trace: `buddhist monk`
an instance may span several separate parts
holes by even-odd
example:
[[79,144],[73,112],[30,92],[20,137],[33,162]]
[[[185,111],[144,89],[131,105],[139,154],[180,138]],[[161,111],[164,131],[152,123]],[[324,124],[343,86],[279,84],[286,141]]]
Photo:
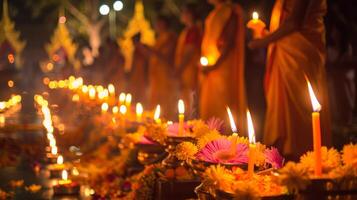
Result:
[[181,14],[181,21],[185,26],[179,35],[178,42],[176,47],[175,60],[176,74],[179,80],[179,88],[180,92],[179,96],[183,99],[185,103],[188,116],[194,116],[197,108],[195,108],[194,97],[197,92],[198,76],[198,69],[200,57],[200,49],[201,41],[202,29],[198,21],[194,5],[186,4],[188,5],[183,6]]
[[246,124],[245,116],[246,108],[245,84],[244,75],[244,35],[243,12],[240,6],[225,0],[208,0],[214,7],[206,19],[201,49],[201,59],[203,77],[200,88],[200,115],[204,120],[213,117],[217,117],[223,119],[228,119],[225,107],[228,106],[232,109],[236,118],[237,124],[241,133],[245,133],[244,125]]
[[264,137],[264,143],[268,145],[275,145],[290,159],[296,159],[308,150],[312,150],[312,132],[311,117],[312,107],[305,77],[309,79],[313,87],[315,93],[322,107],[321,113],[322,143],[326,145],[330,145],[330,135],[329,108],[327,100],[325,62],[325,31],[323,19],[326,12],[326,0],[276,0],[271,17],[270,30],[255,29],[255,32],[260,31],[263,36],[249,43],[250,48],[259,48],[268,46],[267,64],[265,85],[266,89],[267,110]]
[[[133,59],[129,80],[130,80],[129,87],[129,91],[133,96],[135,99],[135,101],[143,103],[145,105],[147,105],[147,88],[148,83],[147,79],[148,57],[143,53],[145,52],[140,51],[140,48],[135,48],[133,55]],[[134,35],[132,39],[134,46],[138,46],[140,45],[141,35],[139,32],[138,34]]]
[[173,63],[175,51],[177,37],[175,33],[171,31],[169,25],[170,23],[167,17],[163,16],[159,16],[156,21],[155,26],[156,36],[157,34],[156,42],[153,48],[142,44],[135,46],[138,48],[148,56],[150,57],[149,66],[149,85],[150,89],[149,96],[149,103],[151,108],[155,108],[156,104],[160,104],[161,106],[162,115],[171,119],[174,115],[176,106],[175,105],[176,99],[177,101],[176,94],[174,76],[173,74],[174,70],[174,63]]

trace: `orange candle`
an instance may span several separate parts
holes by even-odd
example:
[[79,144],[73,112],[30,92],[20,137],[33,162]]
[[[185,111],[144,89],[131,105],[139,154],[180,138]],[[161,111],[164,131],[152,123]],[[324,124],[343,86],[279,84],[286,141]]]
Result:
[[318,101],[314,93],[311,85],[309,81],[307,79],[308,88],[313,108],[312,118],[313,138],[313,145],[315,157],[315,175],[317,176],[321,176],[322,174],[322,167],[321,148],[321,137],[320,118],[320,114],[321,106]]
[[142,120],[143,111],[143,107],[141,103],[137,103],[136,106],[136,117],[138,122],[141,122]]
[[249,145],[248,162],[248,175],[249,177],[253,176],[254,172],[254,168],[256,157],[255,159],[256,155],[255,133],[253,124],[250,112],[247,109],[247,119],[248,127]]

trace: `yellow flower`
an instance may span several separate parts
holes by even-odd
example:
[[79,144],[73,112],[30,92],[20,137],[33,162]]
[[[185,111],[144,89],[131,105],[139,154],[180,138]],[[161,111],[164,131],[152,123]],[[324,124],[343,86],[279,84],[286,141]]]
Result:
[[162,143],[160,144],[164,143],[167,136],[167,131],[166,126],[157,124],[149,124],[147,127],[147,133],[148,137],[152,139],[157,142]]
[[234,137],[231,135],[227,137],[229,138],[228,139],[232,141],[234,139],[236,139],[237,144],[247,144],[248,146],[249,143],[249,139],[247,137],[243,137],[237,136],[239,137]]
[[288,162],[283,168],[279,170],[279,175],[277,178],[277,183],[280,185],[285,185],[291,193],[295,193],[302,189],[305,189],[308,184],[310,183],[308,172],[308,168],[300,163],[298,164],[292,162]]
[[346,165],[352,165],[356,167],[357,167],[357,144],[348,144],[343,147],[342,156],[343,163]]
[[[339,167],[341,164],[341,158],[339,153],[336,149],[332,148],[328,149],[324,146],[325,147],[321,147],[321,151],[322,163],[323,172],[327,173],[333,169]],[[315,160],[314,153],[313,151],[309,151],[300,158],[300,162],[303,166],[307,167],[310,171],[314,171]]]
[[336,180],[354,180],[357,175],[357,168],[356,168],[351,165],[344,165],[342,166],[334,169],[329,173],[329,177],[330,177]]
[[223,138],[226,136],[221,135],[218,131],[214,130],[209,131],[207,134],[206,134],[199,138],[198,137],[197,144],[198,148],[200,149],[204,147],[205,147],[206,144],[214,140],[221,139],[219,138]]
[[25,187],[26,190],[32,193],[35,193],[39,191],[39,189],[40,191],[42,187],[39,185],[33,184],[27,187]]
[[208,126],[204,121],[200,120],[193,120],[188,122],[188,125],[192,125],[193,128],[191,129],[193,130],[192,134],[197,138],[201,137],[206,134],[210,132],[210,130]]
[[199,151],[198,150],[197,146],[190,142],[184,142],[180,144],[176,147],[176,151],[175,153],[176,157],[180,160],[187,161],[194,158],[195,154]]
[[219,165],[217,166],[211,166],[207,168],[204,174],[205,180],[205,182],[208,182],[219,189],[226,191],[231,191],[232,185],[234,183],[235,179],[234,175],[228,170],[225,168]]
[[265,163],[265,155],[264,153],[266,149],[266,146],[263,144],[258,142],[257,144],[256,142],[256,150],[255,154],[256,152],[255,164],[258,166],[263,166]]

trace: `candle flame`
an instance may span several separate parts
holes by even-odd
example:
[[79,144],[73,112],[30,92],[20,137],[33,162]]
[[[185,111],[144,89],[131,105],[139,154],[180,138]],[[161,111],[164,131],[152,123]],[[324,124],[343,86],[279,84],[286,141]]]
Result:
[[254,11],[252,14],[252,19],[254,20],[258,20],[259,19],[259,15],[258,12]]
[[63,164],[63,162],[64,160],[62,155],[59,155],[57,159],[57,164]]
[[68,174],[67,170],[63,170],[62,173],[62,179],[64,180],[68,180]]
[[202,66],[208,66],[209,62],[208,64],[208,59],[206,57],[202,56],[200,59],[200,62]]
[[318,101],[313,90],[311,85],[308,79],[307,81],[306,79],[307,83],[309,92],[312,105],[314,112],[319,112],[321,110],[321,106]]
[[143,112],[143,107],[141,103],[137,103],[136,106],[136,111],[137,115],[141,115]]
[[51,149],[51,153],[52,155],[56,155],[58,152],[58,150],[56,146],[53,146]]
[[185,110],[185,106],[183,101],[181,98],[178,102],[178,108],[179,114],[184,114]]
[[109,84],[108,87],[108,89],[110,94],[114,94],[115,92],[115,88],[113,84]]
[[108,102],[107,104],[106,102],[101,105],[101,110],[104,112],[108,111],[109,107]]
[[90,98],[94,98],[96,94],[96,92],[95,88],[91,87],[89,90],[89,96]]
[[160,105],[157,105],[155,111],[154,116],[154,120],[158,120],[160,117],[161,108]]
[[124,93],[120,93],[119,98],[120,103],[123,103],[124,102],[126,98],[126,94]]
[[116,114],[120,111],[119,110],[118,106],[114,106],[112,109],[112,113],[115,114]]
[[227,105],[226,108],[228,114],[231,127],[233,133],[237,133],[237,130],[236,125],[234,121],[234,119],[230,109]]
[[120,113],[124,115],[126,114],[127,110],[127,109],[125,105],[121,105],[120,108]]
[[247,116],[248,132],[249,142],[254,144],[256,142],[255,137],[255,133],[253,123],[250,112],[251,111],[247,110]]
[[132,100],[132,96],[129,92],[126,96],[125,101],[126,103],[130,104]]

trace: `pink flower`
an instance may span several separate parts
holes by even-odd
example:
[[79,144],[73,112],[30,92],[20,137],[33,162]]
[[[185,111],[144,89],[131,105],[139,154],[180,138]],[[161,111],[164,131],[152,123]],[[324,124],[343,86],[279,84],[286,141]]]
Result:
[[214,117],[213,117],[211,118],[207,121],[207,123],[208,127],[212,130],[217,130],[219,132],[223,133],[225,128],[224,127],[224,121],[218,118]]
[[248,146],[245,144],[238,144],[237,143],[235,155],[231,153],[231,141],[223,138],[224,139],[220,139],[216,140],[210,142],[196,154],[196,158],[204,161],[213,163],[230,164],[243,164],[248,162],[248,158],[247,156],[248,150]]
[[280,168],[282,167],[284,163],[284,159],[280,154],[277,148],[273,147],[269,148],[271,149],[267,148],[264,153],[265,157],[266,163],[271,164],[273,168]]
[[143,136],[139,139],[141,140],[137,143],[142,144],[156,144],[154,142],[149,139],[145,136]]
[[[174,123],[170,125],[169,125],[167,129],[167,132],[169,136],[178,136],[179,128],[179,123]],[[186,133],[190,132],[190,130],[192,127],[186,123],[184,123],[184,132]]]

